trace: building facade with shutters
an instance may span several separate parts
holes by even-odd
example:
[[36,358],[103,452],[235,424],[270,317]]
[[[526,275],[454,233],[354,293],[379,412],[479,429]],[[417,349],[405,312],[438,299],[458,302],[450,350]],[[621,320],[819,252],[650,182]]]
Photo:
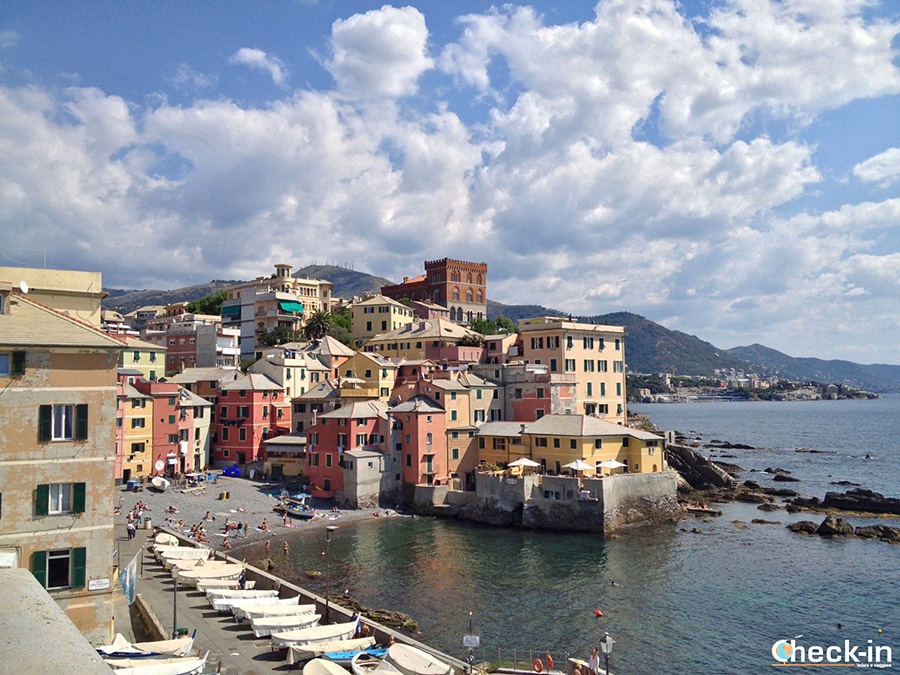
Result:
[[117,363],[125,344],[84,322],[32,300],[10,283],[0,281],[0,490],[0,566],[28,568],[88,640],[98,643],[110,641],[113,627],[114,549],[113,519],[117,405]]

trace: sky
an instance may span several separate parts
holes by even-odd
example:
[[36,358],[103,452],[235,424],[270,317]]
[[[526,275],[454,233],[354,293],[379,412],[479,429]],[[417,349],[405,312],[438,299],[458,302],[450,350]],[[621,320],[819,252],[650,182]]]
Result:
[[627,310],[725,348],[760,343],[793,356],[898,364],[900,323],[900,4],[893,0],[610,0],[495,4],[472,0],[391,4],[361,0],[146,1],[6,0],[0,7],[0,265],[102,271],[104,287],[170,289],[217,279],[249,279],[274,272],[273,264],[339,264],[396,281],[423,273],[423,261],[446,257],[488,263],[488,297],[506,304],[536,304],[582,316]]

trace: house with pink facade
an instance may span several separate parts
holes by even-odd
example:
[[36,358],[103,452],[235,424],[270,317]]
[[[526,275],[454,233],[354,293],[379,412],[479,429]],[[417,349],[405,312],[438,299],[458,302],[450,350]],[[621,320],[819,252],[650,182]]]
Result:
[[419,485],[440,485],[449,483],[446,434],[445,410],[428,396],[418,395],[390,408],[388,412],[392,420],[391,429],[395,450],[400,452],[401,481],[404,487]]
[[242,465],[254,462],[264,462],[266,458],[264,440],[291,432],[291,409],[281,386],[263,374],[250,373],[221,385],[217,403],[214,439],[212,446],[212,462],[218,466],[235,464]]

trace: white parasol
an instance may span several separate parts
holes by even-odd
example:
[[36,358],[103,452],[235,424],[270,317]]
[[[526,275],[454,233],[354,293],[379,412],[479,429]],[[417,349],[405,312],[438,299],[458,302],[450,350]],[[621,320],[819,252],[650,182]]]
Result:
[[512,462],[507,465],[509,467],[528,467],[535,468],[541,466],[540,463],[524,457],[519,459]]
[[575,471],[594,471],[595,467],[587,463],[581,459],[578,459],[563,465],[563,468],[567,468],[571,469]]

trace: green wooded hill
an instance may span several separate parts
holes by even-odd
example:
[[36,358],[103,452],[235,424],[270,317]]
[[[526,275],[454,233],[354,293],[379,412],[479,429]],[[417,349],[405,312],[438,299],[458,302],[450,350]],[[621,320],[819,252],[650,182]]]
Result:
[[[513,320],[538,316],[560,316],[587,323],[624,326],[626,330],[626,360],[629,371],[639,373],[673,373],[677,375],[712,376],[715,369],[732,368],[764,374],[771,374],[791,380],[843,384],[881,393],[900,392],[900,365],[862,365],[844,361],[828,361],[811,358],[795,358],[759,345],[723,350],[693,335],[668,329],[642,316],[624,311],[592,316],[573,316],[567,312],[535,305],[508,305],[488,300],[488,317],[493,319],[501,314]],[[181,301],[199,300],[241,282],[216,280],[209,283],[171,290],[138,290],[106,289],[110,296],[104,301],[104,308],[126,313],[145,305],[163,305]],[[397,283],[387,279],[333,265],[310,265],[294,271],[294,276],[317,279],[326,279],[334,283],[334,296],[346,298],[361,295],[365,292],[378,293],[382,286]]]

